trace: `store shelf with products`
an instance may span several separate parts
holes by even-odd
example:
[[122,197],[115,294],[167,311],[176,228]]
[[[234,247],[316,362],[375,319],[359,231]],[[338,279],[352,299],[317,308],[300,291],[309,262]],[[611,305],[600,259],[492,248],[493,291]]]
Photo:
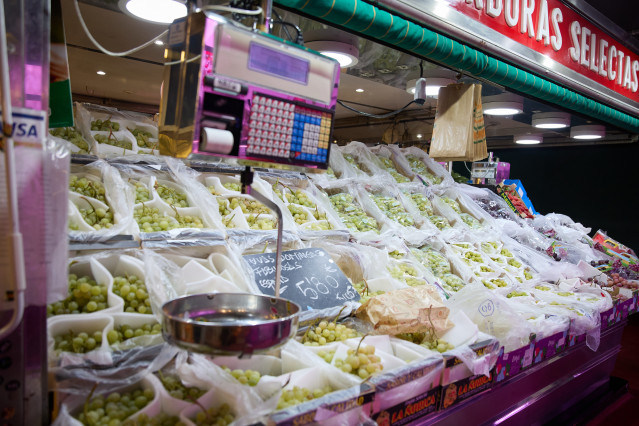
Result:
[[[421,150],[382,146],[372,149],[356,142],[345,147],[333,146],[329,173],[304,175],[279,171],[257,171],[253,185],[284,210],[284,257],[283,278],[304,275],[300,280],[282,281],[283,296],[323,298],[331,308],[301,312],[299,334],[278,352],[242,358],[190,355],[161,341],[162,304],[183,295],[216,292],[263,294],[272,286],[271,271],[252,266],[245,256],[274,252],[276,223],[266,208],[238,191],[238,170],[216,165],[209,167],[150,154],[72,163],[71,225],[85,228],[70,231],[72,252],[68,298],[50,305],[48,322],[51,389],[62,398],[57,422],[91,422],[105,415],[145,424],[144,418],[173,418],[168,423],[203,424],[216,419],[285,424],[319,422],[357,424],[371,418],[382,424],[405,424],[411,421],[446,424],[468,419],[517,421],[542,406],[548,416],[565,401],[555,395],[600,383],[611,371],[626,316],[637,311],[637,293],[634,280],[621,282],[603,271],[615,261],[593,247],[584,227],[559,214],[519,219],[495,193],[452,182],[451,176]],[[327,254],[354,288],[336,293],[325,270],[297,269],[293,250]],[[90,230],[91,214],[104,218],[98,208],[114,210],[111,227]],[[98,383],[90,399],[73,395]],[[546,249],[560,243],[564,251],[555,259]],[[622,271],[630,279],[635,272],[631,265]]]

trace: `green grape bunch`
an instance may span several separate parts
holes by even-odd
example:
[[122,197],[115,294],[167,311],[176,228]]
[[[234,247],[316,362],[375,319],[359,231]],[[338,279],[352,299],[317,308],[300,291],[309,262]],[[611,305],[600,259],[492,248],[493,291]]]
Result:
[[294,221],[299,225],[306,223],[311,219],[308,217],[308,213],[301,207],[295,204],[289,204],[287,207],[293,217]]
[[234,197],[227,199],[219,197],[218,202],[219,213],[223,216],[226,216],[232,213],[239,206],[244,214],[270,214],[270,209],[258,201],[240,197]]
[[147,288],[143,279],[138,277],[135,275],[127,275],[125,276],[115,276],[113,283],[113,293],[124,300],[124,311],[129,313],[152,314],[150,297]]
[[123,422],[121,426],[184,426],[184,425],[177,416],[171,416],[162,412],[157,415],[153,417],[149,417],[146,413],[142,413],[138,415],[135,419],[128,419]]
[[413,172],[425,177],[434,184],[439,184],[442,182],[442,178],[432,173],[422,161],[422,160],[417,157],[413,155],[408,155],[406,157]]
[[124,149],[128,150],[132,150],[133,148],[132,142],[122,139],[117,139],[113,134],[106,135],[98,134],[93,137],[97,142],[101,144],[105,144]]
[[455,200],[451,198],[447,197],[441,197],[441,200],[448,205],[457,213],[462,213],[459,203]]
[[136,193],[135,204],[143,203],[150,201],[152,197],[151,192],[148,187],[148,186],[143,183],[139,181],[134,180],[130,180],[130,182],[134,188]]
[[114,220],[113,213],[110,209],[106,209],[99,207],[96,209],[88,199],[82,197],[89,206],[89,208],[82,208],[78,207],[78,210],[81,216],[86,223],[97,231],[104,229],[110,229],[114,224]]
[[410,215],[403,207],[399,201],[392,197],[372,194],[371,197],[375,203],[386,216],[403,226],[414,226],[414,220]]
[[363,304],[368,300],[373,297],[384,294],[386,291],[379,290],[374,292],[369,289],[368,285],[364,279],[363,281],[353,284],[353,286],[360,295],[360,303]]
[[428,217],[434,214],[431,202],[426,195],[419,193],[410,194],[410,197],[416,205],[418,209],[422,215]]
[[375,355],[375,346],[371,345],[366,346],[360,346],[359,349],[348,349],[346,359],[335,359],[334,364],[335,366],[343,371],[357,376],[362,379],[366,379],[372,375],[381,372],[383,369],[380,356]]
[[90,333],[84,332],[76,333],[72,330],[70,330],[65,333],[54,336],[54,349],[59,351],[83,354],[100,348],[102,341],[102,331],[96,330]]
[[399,173],[393,162],[390,158],[381,155],[377,157],[383,165],[384,169],[389,172],[398,183],[403,183],[410,182],[410,179],[403,175]]
[[139,327],[135,327],[124,324],[115,327],[107,333],[107,340],[110,345],[114,345],[136,337],[147,335],[156,335],[160,334],[162,329],[159,323],[156,322],[152,324],[150,322]]
[[239,369],[234,369],[232,370],[225,366],[221,366],[225,371],[232,375],[235,380],[244,385],[253,386],[257,385],[261,377],[261,375],[258,371],[249,369],[245,370]]
[[136,139],[137,145],[142,148],[157,149],[158,141],[149,141],[153,137],[152,133],[145,130],[137,128],[133,130],[129,129]]
[[272,230],[277,229],[277,224],[276,220],[266,217],[262,217],[258,214],[259,215],[249,215],[246,219],[249,225],[250,229],[259,230]]
[[166,231],[177,228],[179,224],[171,218],[160,213],[158,208],[148,207],[142,203],[142,207],[134,209],[133,216],[136,222],[140,226],[140,231],[145,233]]
[[319,398],[333,391],[334,390],[328,385],[324,387],[312,390],[295,386],[291,389],[284,389],[277,404],[277,409],[279,410],[287,408],[315,399]]
[[171,375],[164,375],[161,370],[156,373],[162,384],[171,397],[182,400],[195,401],[205,394],[206,390],[195,387],[191,387],[185,386],[179,377]]
[[329,200],[337,212],[344,225],[352,231],[357,231],[361,232],[372,231],[378,232],[379,228],[377,221],[366,213],[355,201],[351,194],[343,193],[340,193],[329,196]]
[[354,329],[342,324],[338,324],[333,321],[329,322],[325,321],[321,321],[316,327],[309,327],[309,328],[302,338],[302,344],[309,346],[322,346],[335,341],[343,341],[352,338],[361,336],[361,334]]
[[156,181],[154,188],[160,197],[168,204],[177,207],[190,207],[187,197],[186,193],[180,190],[160,183]]
[[98,284],[95,280],[88,276],[79,277],[75,274],[69,274],[68,279],[68,296],[64,300],[47,305],[47,316],[69,314],[90,313],[102,310],[108,308],[107,297],[108,292],[106,284]]
[[316,208],[316,205],[304,191],[300,189],[296,189],[295,191],[285,193],[285,196],[288,202],[289,203],[301,205],[312,209]]
[[436,215],[432,215],[428,217],[429,221],[432,223],[440,230],[450,229],[451,227],[449,221],[445,218],[441,216]]
[[192,421],[198,426],[227,426],[235,420],[235,417],[229,405],[225,403],[217,407],[211,407],[205,410],[198,412]]
[[80,177],[76,175],[70,175],[69,180],[69,189],[74,192],[78,193],[87,197],[93,198],[107,204],[105,187],[101,182],[84,177]]
[[97,119],[91,122],[91,131],[120,131],[120,123],[111,121],[110,119],[104,120]]
[[80,153],[89,153],[89,147],[88,143],[77,130],[73,127],[61,127],[59,128],[53,128],[48,131],[53,136],[55,136],[64,139],[70,142],[76,146],[80,149]]
[[126,419],[139,411],[149,404],[154,399],[154,392],[150,389],[137,389],[132,391],[122,393],[116,392],[112,392],[105,397],[99,396],[91,398],[91,393],[86,404],[85,402],[84,408],[76,417],[83,425],[90,426],[102,425],[113,426],[122,424]]

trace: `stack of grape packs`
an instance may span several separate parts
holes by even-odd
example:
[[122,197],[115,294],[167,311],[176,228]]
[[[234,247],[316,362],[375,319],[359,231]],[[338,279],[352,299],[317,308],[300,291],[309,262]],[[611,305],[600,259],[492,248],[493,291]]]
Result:
[[54,365],[67,358],[86,358],[101,364],[109,364],[111,352],[142,346],[158,344],[162,341],[160,325],[152,314],[150,291],[146,288],[144,265],[141,260],[124,254],[105,254],[97,256],[71,259],[69,270],[68,293],[67,298],[55,302],[47,306],[50,362]]

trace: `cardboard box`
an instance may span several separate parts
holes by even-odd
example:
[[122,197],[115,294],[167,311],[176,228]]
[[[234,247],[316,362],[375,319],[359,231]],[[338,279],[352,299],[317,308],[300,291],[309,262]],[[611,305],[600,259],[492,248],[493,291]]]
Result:
[[437,386],[422,394],[402,403],[387,408],[376,414],[371,418],[376,421],[379,426],[398,426],[411,423],[412,421],[430,414],[438,410],[440,405],[441,391],[441,387]]

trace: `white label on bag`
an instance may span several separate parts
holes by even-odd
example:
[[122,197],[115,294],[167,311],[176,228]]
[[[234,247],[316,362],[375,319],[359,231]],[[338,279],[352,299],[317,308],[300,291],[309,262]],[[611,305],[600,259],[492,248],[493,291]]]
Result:
[[529,366],[532,362],[534,348],[532,347],[531,347],[527,350],[526,351],[522,360],[522,366],[527,367],[525,366]]

